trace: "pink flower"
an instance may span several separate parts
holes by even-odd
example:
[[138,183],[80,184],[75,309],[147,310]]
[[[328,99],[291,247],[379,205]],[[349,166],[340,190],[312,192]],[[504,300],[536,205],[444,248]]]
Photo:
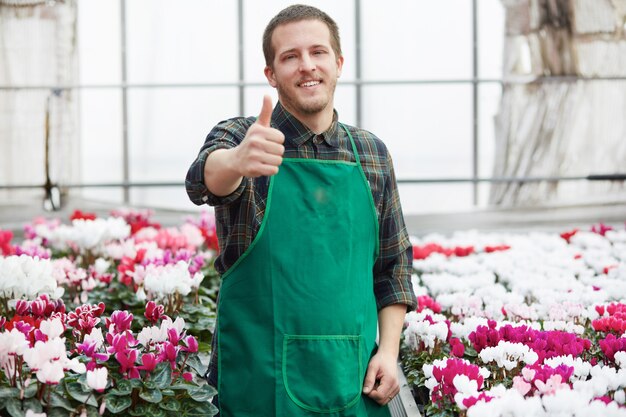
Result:
[[115,354],[115,358],[120,364],[120,373],[125,376],[132,379],[140,377],[139,371],[135,364],[139,352],[135,349],[129,349],[124,351],[119,351]]
[[193,375],[189,372],[184,372],[182,375],[183,379],[188,382],[192,382],[193,378]]
[[133,319],[133,314],[127,311],[123,311],[117,310],[112,313],[110,318],[105,319],[105,324],[107,328],[111,332],[111,324],[114,324],[113,333],[121,333],[126,331],[130,329]]
[[184,337],[183,341],[186,346],[182,349],[190,353],[194,353],[198,351],[198,343],[195,337],[191,336]]
[[172,369],[176,369],[176,360],[178,353],[179,349],[173,344],[169,342],[165,342],[162,346],[162,349],[158,357],[160,362],[165,361],[169,361]]
[[551,376],[545,383],[540,380],[535,380],[535,385],[540,393],[546,395],[554,394],[558,390],[562,387],[568,385],[563,383],[561,375],[556,374]]
[[141,360],[142,364],[141,366],[138,366],[138,369],[144,370],[148,372],[149,372],[153,371],[156,366],[159,362],[158,358],[152,353],[146,353],[141,356]]
[[526,382],[523,378],[519,376],[515,376],[513,380],[513,388],[517,390],[522,396],[526,395],[531,389],[532,387],[530,383]]

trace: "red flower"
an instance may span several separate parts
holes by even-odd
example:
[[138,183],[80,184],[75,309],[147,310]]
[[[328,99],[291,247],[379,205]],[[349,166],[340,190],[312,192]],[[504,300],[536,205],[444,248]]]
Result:
[[578,229],[577,228],[570,231],[566,232],[560,234],[560,237],[567,241],[567,243],[570,243],[570,239],[580,230]]
[[13,237],[13,232],[6,230],[0,230],[0,254],[6,256],[15,255],[15,247],[11,245],[11,241]]
[[150,301],[146,304],[144,316],[151,322],[155,323],[164,316],[164,306],[156,304],[154,301]]
[[485,246],[484,250],[485,250],[486,253],[490,253],[500,251],[505,251],[510,249],[511,247],[508,245],[496,245],[494,246]]
[[83,212],[80,210],[76,210],[71,214],[70,219],[71,221],[79,219],[86,220],[95,220],[97,217],[95,213]]
[[464,356],[465,351],[465,347],[463,343],[457,338],[452,338],[450,339],[451,351],[452,355],[460,358]]

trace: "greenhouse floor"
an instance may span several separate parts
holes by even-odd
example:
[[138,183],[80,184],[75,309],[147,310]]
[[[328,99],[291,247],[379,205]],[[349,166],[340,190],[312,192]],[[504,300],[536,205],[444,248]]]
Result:
[[[517,232],[532,230],[556,231],[577,226],[586,227],[593,223],[623,224],[626,219],[626,201],[617,201],[601,204],[559,206],[550,206],[508,209],[504,208],[479,209],[471,211],[430,214],[410,214],[405,216],[408,231],[410,235],[421,236],[431,233],[440,233],[447,234],[454,231],[474,229],[484,232],[502,230]],[[121,206],[96,201],[73,198],[64,202],[59,211],[46,211],[41,200],[36,199],[14,203],[0,203],[0,229],[14,230],[18,235],[25,224],[31,222],[33,218],[40,216],[68,219],[73,211],[77,209],[86,212],[93,212],[101,216],[107,216],[111,210]],[[181,224],[186,216],[195,215],[197,211],[185,211],[166,209],[154,209],[153,220],[166,226],[171,226]]]

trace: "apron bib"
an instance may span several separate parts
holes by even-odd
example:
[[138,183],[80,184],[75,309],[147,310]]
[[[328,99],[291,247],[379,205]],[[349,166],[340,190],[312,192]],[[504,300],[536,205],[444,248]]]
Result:
[[221,417],[290,417],[310,416],[390,417],[388,407],[379,405],[361,393],[368,362],[376,349],[377,312],[373,286],[373,266],[378,254],[378,220],[371,193],[350,133],[345,127],[357,162],[285,158],[277,175],[271,177],[265,214],[257,236],[247,250],[223,276],[218,309],[218,389]]

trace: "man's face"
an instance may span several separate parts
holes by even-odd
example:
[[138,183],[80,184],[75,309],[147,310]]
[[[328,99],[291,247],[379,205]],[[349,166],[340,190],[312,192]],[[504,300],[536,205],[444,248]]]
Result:
[[275,56],[272,67],[265,67],[265,74],[271,86],[276,88],[282,105],[296,117],[306,118],[324,111],[332,111],[335,87],[343,65],[343,57],[336,57],[331,45],[329,28],[320,20],[303,20],[278,26],[274,31],[272,37],[272,45],[275,52]]

